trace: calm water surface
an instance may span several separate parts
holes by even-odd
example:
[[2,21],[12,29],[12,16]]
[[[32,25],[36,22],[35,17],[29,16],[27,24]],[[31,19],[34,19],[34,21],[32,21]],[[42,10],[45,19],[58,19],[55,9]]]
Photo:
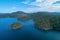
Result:
[[[37,30],[35,27],[33,19],[27,20],[18,20],[15,18],[0,18],[0,40],[60,40],[60,32],[54,31],[53,30],[45,31]],[[15,22],[21,22],[22,23],[22,27],[20,29],[16,30],[12,31],[14,30],[11,30],[11,24]]]

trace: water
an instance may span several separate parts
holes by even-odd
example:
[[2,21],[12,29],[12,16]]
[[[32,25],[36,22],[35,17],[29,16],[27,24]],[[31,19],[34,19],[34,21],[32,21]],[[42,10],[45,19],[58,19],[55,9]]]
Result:
[[[35,27],[33,19],[27,20],[18,20],[15,18],[0,18],[0,40],[60,40],[60,32],[54,31],[53,30],[45,31],[37,30]],[[13,29],[12,31],[10,27],[12,23],[14,23],[15,22],[21,22],[22,23],[22,27],[20,29],[13,31]]]

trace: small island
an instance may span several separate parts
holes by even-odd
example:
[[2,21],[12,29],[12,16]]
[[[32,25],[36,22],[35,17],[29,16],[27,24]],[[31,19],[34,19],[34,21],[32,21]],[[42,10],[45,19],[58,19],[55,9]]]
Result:
[[12,24],[11,25],[11,29],[14,30],[21,28],[21,23],[17,22],[16,22]]
[[[27,13],[20,11],[16,11],[18,12],[7,13],[3,13],[5,14],[0,13],[0,18],[16,18],[18,20],[26,20],[33,19],[34,21],[35,26],[40,29],[47,30],[53,29],[54,30],[60,30],[60,12],[39,12],[31,13]],[[21,23],[17,22],[18,23],[14,23],[11,25],[11,29],[17,29],[21,27]]]

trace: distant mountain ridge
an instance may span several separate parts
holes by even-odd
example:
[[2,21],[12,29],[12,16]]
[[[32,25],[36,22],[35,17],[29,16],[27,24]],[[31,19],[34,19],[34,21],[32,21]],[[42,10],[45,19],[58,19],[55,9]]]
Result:
[[36,15],[36,16],[44,14],[48,14],[55,15],[60,15],[60,12],[37,12],[33,13],[29,14],[31,13],[26,13],[22,11],[16,11],[18,12],[6,13],[0,13],[0,18],[3,17],[3,18],[6,17],[18,17],[27,16],[31,16],[29,17]]
[[25,14],[25,13],[21,11],[16,11],[18,12],[6,13],[0,13],[0,17],[13,17],[17,16],[21,14]]
[[31,18],[31,14],[26,13],[21,11],[16,11],[18,12],[6,13],[3,14],[2,12],[0,15],[0,18],[12,18],[23,19],[27,19]]

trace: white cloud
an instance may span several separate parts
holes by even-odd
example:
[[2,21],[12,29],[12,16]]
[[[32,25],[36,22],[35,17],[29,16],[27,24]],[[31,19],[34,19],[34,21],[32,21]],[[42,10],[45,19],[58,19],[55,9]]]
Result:
[[60,6],[54,6],[56,7],[53,6],[51,7],[46,7],[42,8],[38,7],[32,8],[27,8],[27,11],[30,12],[36,12],[43,11],[54,12],[60,12]]
[[40,8],[27,8],[27,11],[30,12],[35,12],[40,11]]
[[[33,6],[37,6],[39,7],[30,8],[30,7],[26,9],[27,11],[32,12],[43,11],[47,11],[51,12],[58,11],[60,10],[60,5],[54,5],[53,3],[57,1],[60,1],[58,0],[34,0],[36,1],[29,3],[31,4],[28,4],[30,1],[30,0],[29,1],[29,2],[25,4],[32,5]],[[24,1],[26,2],[28,1]]]
[[12,7],[13,10],[17,9],[15,8],[17,7]]
[[40,6],[44,0],[36,0],[36,1],[31,3],[30,5],[36,6]]
[[10,9],[11,12],[17,11],[17,8],[15,7],[11,7],[11,11]]
[[26,0],[20,3],[26,4],[29,4],[30,0]]
[[36,0],[36,1],[31,3],[30,5],[39,6],[51,6],[52,4],[53,3],[57,1],[58,0]]

